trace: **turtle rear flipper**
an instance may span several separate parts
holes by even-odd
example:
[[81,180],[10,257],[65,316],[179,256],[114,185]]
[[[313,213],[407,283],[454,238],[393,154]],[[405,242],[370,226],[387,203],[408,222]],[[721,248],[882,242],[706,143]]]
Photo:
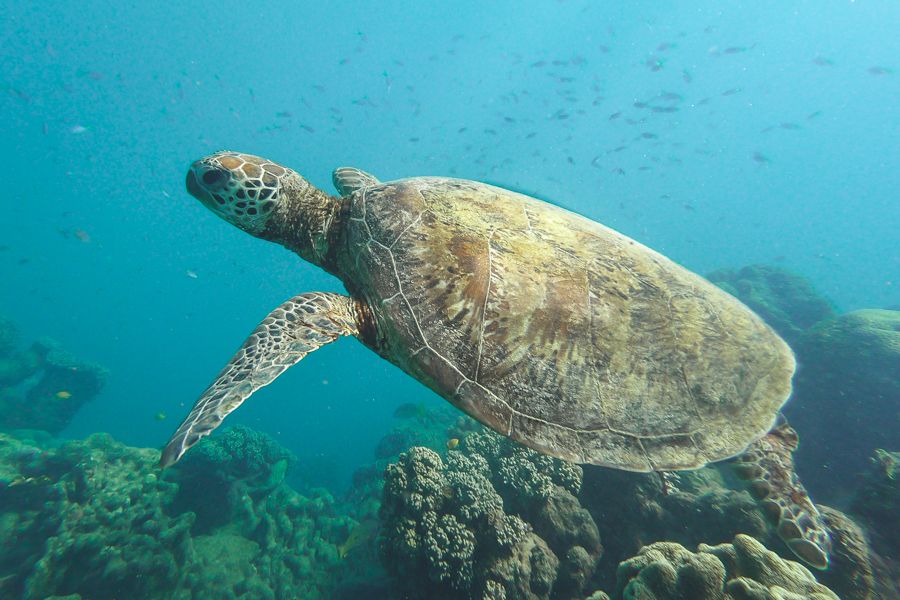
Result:
[[376,177],[359,169],[351,167],[338,167],[333,171],[332,178],[334,186],[342,196],[347,196],[365,187],[377,185],[381,183]]
[[794,471],[792,455],[798,444],[798,437],[795,430],[784,422],[777,426],[767,435],[751,445],[745,454],[739,457],[734,465],[737,475],[748,481],[751,493],[760,503],[768,519],[773,523],[779,536],[796,556],[812,567],[822,570],[828,568],[831,543],[827,527],[821,515]]
[[349,297],[332,293],[308,293],[299,295],[284,303],[270,313],[248,338],[211,385],[201,396],[162,452],[160,465],[163,469],[177,462],[189,448],[211,432],[234,410],[259,388],[266,386],[287,369],[318,348],[344,335],[358,335],[356,301]]

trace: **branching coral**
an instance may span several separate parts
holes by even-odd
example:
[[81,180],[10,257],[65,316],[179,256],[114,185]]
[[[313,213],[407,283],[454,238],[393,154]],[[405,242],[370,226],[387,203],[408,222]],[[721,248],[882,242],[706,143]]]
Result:
[[[339,549],[357,523],[341,511],[331,495],[321,490],[304,497],[282,483],[286,452],[269,439],[245,430],[221,436],[204,452],[199,445],[197,462],[211,468],[208,458],[215,457],[216,473],[232,483],[234,493],[216,495],[203,488],[209,480],[184,476],[186,471],[173,470],[160,477],[157,450],[129,448],[100,433],[53,449],[0,434],[0,536],[18,541],[0,548],[0,596],[32,599],[74,594],[93,599],[130,598],[329,598],[345,564]],[[176,498],[196,497],[205,501],[188,507]],[[218,512],[231,516],[224,523],[208,516]]]
[[596,525],[574,496],[581,484],[581,468],[542,456],[490,432],[470,433],[457,450],[449,452],[446,462],[433,450],[414,446],[386,469],[382,509],[382,555],[388,570],[394,575],[403,595],[413,598],[549,598],[552,591],[557,598],[579,598],[593,574],[601,549]]

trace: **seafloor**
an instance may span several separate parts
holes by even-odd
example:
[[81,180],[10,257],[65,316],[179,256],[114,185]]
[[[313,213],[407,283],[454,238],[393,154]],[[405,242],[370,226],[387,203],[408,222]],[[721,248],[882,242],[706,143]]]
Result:
[[488,431],[450,407],[403,406],[376,449],[371,464],[356,471],[350,491],[337,498],[327,489],[309,488],[291,472],[298,460],[266,434],[243,426],[229,427],[201,443],[172,469],[158,470],[159,450],[127,447],[103,432],[78,441],[57,438],[79,408],[103,390],[106,370],[74,357],[48,339],[24,345],[10,321],[0,320],[0,521],[0,597],[33,599],[396,598],[723,600],[734,599],[899,599],[900,477],[896,415],[900,391],[900,310],[874,309],[841,314],[805,280],[775,267],[758,266],[712,273],[710,279],[747,303],[792,343],[801,365],[786,415],[802,437],[796,467],[829,525],[834,546],[829,569],[815,572],[798,563],[726,462],[689,473],[643,475],[570,464],[535,453]]

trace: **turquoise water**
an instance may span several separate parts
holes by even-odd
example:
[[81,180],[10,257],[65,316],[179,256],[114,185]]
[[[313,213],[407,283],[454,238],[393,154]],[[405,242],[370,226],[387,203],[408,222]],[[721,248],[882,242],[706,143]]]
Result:
[[[728,6],[703,1],[666,9],[649,2],[614,8],[582,2],[424,4],[329,2],[317,7],[275,3],[190,3],[190,7],[94,3],[8,4],[2,10],[0,155],[10,182],[3,197],[0,308],[31,335],[51,335],[112,369],[105,393],[80,413],[67,434],[109,431],[130,444],[157,446],[246,335],[271,308],[299,291],[340,290],[339,282],[274,245],[257,240],[215,218],[183,190],[184,173],[189,162],[223,147],[260,154],[288,165],[330,192],[330,171],[337,165],[356,165],[385,179],[428,174],[480,179],[528,191],[610,225],[701,273],[720,267],[773,261],[808,277],[844,310],[900,303],[898,164],[900,38],[894,37],[900,14],[895,2],[761,3]],[[337,466],[344,473],[367,457],[397,404],[431,395],[351,340],[321,351],[259,394],[231,418],[264,429],[302,455]],[[678,111],[658,112],[633,106],[641,102]]]
[[[250,330],[278,303],[303,291],[342,291],[338,281],[277,246],[252,238],[214,216],[184,191],[184,174],[192,160],[224,148],[263,155],[293,168],[330,193],[330,170],[339,165],[359,166],[384,180],[417,175],[446,175],[486,181],[528,192],[594,218],[654,248],[698,273],[756,263],[775,264],[805,276],[843,311],[900,305],[900,157],[897,142],[900,131],[900,7],[894,2],[690,2],[666,7],[650,2],[619,4],[583,2],[316,3],[220,2],[173,4],[93,2],[8,3],[0,7],[0,154],[6,179],[0,223],[0,311],[18,323],[26,339],[47,335],[111,369],[103,394],[81,410],[64,434],[73,438],[104,430],[130,445],[159,447]],[[229,419],[267,432],[300,456],[311,481],[342,489],[356,467],[367,462],[402,402],[443,402],[351,339],[323,349],[257,394]]]

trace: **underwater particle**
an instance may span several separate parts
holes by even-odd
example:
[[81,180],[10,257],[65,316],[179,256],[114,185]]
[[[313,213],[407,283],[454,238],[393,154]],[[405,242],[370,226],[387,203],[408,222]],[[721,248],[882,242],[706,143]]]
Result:
[[158,412],[154,415],[154,419],[157,421],[164,421],[167,417],[166,413],[161,411],[159,412]]
[[58,399],[65,400],[71,398],[72,396],[71,392],[70,392],[66,390],[62,390],[57,392],[54,396]]
[[459,445],[460,441],[458,438],[450,438],[447,442],[446,446],[448,450],[454,450]]

